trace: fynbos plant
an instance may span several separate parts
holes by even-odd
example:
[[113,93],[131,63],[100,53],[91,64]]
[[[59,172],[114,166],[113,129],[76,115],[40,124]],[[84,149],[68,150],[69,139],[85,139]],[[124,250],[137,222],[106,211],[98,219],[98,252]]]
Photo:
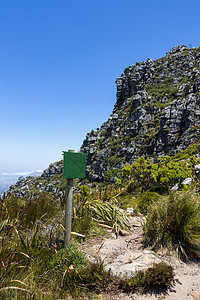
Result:
[[187,259],[200,259],[200,220],[199,216],[200,212],[200,200],[194,192],[187,191],[183,193],[170,194],[168,197],[163,197],[151,206],[147,217],[147,221],[144,227],[144,239],[145,245],[157,249],[164,246],[176,250],[181,257]]
[[126,292],[136,292],[138,291],[142,293],[150,293],[155,292],[153,293],[162,292],[166,292],[166,290],[174,285],[175,281],[174,276],[174,272],[173,267],[163,262],[156,264],[146,270],[143,270],[136,272],[134,276],[130,278],[124,280],[122,279],[120,284],[120,288],[124,290]]

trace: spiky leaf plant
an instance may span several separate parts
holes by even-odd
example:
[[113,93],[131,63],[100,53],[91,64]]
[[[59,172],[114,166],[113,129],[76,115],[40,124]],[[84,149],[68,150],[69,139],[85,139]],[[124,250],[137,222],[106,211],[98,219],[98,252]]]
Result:
[[107,192],[109,195],[106,185],[103,189],[101,188],[99,193],[95,192],[90,192],[90,189],[86,186],[82,186],[78,195],[76,195],[74,203],[75,203],[74,209],[73,222],[72,226],[76,225],[75,228],[78,228],[77,224],[80,223],[85,230],[85,231],[80,233],[87,233],[89,226],[91,226],[92,219],[102,226],[113,229],[117,232],[117,230],[127,227],[128,221],[128,214],[123,211],[124,210],[119,208],[117,198],[121,193],[121,191],[113,189],[108,203],[105,199],[109,198],[108,197]]

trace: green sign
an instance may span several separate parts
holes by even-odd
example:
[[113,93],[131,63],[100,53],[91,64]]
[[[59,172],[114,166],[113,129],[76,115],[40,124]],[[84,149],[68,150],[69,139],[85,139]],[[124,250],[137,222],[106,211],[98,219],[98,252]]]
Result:
[[85,178],[85,173],[86,159],[86,155],[85,153],[67,152],[63,151],[63,178]]

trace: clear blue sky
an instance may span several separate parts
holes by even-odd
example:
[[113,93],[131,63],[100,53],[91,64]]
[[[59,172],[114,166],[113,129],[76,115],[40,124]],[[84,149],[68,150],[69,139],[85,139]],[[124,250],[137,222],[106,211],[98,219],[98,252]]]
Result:
[[163,56],[173,46],[183,44],[199,47],[200,23],[200,0],[190,1],[165,1],[103,0],[31,0],[0,0],[0,109],[1,113],[0,122],[0,172],[20,172],[46,168],[49,164],[62,158],[62,150],[79,149],[83,140],[88,132],[100,126],[109,116],[112,111],[116,98],[116,92],[115,79],[130,65],[148,58],[157,59]]

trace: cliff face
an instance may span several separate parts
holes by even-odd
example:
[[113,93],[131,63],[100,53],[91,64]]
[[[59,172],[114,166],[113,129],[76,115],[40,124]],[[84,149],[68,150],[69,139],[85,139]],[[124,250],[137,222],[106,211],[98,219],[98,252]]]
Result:
[[113,111],[107,121],[98,130],[89,132],[81,147],[81,152],[87,153],[87,177],[91,180],[102,180],[108,170],[112,167],[120,167],[126,162],[132,163],[135,158],[141,155],[147,155],[152,156],[166,154],[172,154],[193,143],[199,142],[200,130],[200,47],[189,49],[185,45],[173,47],[163,58],[154,61],[148,58],[145,62],[135,64],[125,69],[123,74],[116,80],[117,90],[117,99]]

